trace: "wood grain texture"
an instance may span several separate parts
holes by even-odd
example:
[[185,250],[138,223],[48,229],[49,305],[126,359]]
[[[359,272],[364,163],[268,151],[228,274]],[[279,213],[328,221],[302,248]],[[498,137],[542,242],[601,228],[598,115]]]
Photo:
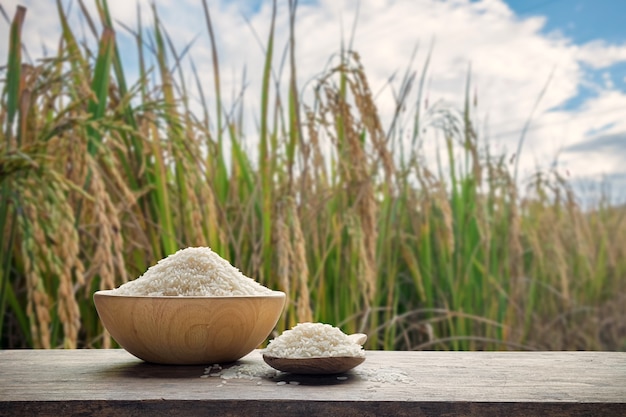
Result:
[[94,293],[94,300],[99,316],[105,327],[116,341],[135,356],[150,362],[165,364],[199,364],[215,362],[226,362],[239,359],[259,346],[268,336],[276,324],[282,312],[285,301],[285,293],[275,291],[268,295],[232,297],[139,297],[116,295],[111,289]]
[[[0,350],[0,416],[41,415],[89,415],[98,416],[121,415],[224,415],[287,416],[292,415],[359,416],[391,415],[432,416],[525,416],[540,415],[563,416],[626,416],[626,353],[604,352],[394,352],[368,351],[366,362],[339,378],[335,376],[309,376],[285,374],[259,380],[229,379],[225,385],[218,377],[203,378],[205,365],[183,366],[154,365],[140,361],[123,350]],[[257,349],[235,364],[263,364],[261,353]]]
[[361,364],[365,359],[365,357],[326,357],[304,358],[280,358],[263,355],[264,361],[273,368],[281,371],[299,374],[318,375],[328,375],[344,373]]

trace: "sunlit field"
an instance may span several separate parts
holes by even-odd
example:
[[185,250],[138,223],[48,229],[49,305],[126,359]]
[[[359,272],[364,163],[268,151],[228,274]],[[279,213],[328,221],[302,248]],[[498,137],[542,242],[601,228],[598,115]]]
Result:
[[[27,65],[20,47],[24,14],[18,10],[12,21],[9,57],[2,57],[0,125],[0,307],[2,348],[115,347],[115,343],[104,331],[91,301],[94,291],[113,288],[142,274],[160,259],[186,246],[209,246],[243,272],[268,287],[286,292],[289,298],[276,333],[304,321],[320,321],[341,327],[346,332],[367,332],[369,349],[409,350],[626,350],[626,209],[605,198],[584,209],[569,181],[551,170],[516,179],[514,155],[493,154],[472,124],[473,102],[468,92],[463,109],[403,102],[411,90],[419,98],[428,63],[402,82],[407,94],[397,94],[396,117],[384,122],[357,51],[340,50],[327,71],[305,86],[298,85],[294,49],[289,49],[282,72],[271,66],[276,50],[272,21],[264,34],[266,57],[260,96],[244,98],[257,104],[254,151],[244,137],[247,108],[238,103],[228,108],[222,94],[216,39],[212,37],[215,68],[211,74],[184,73],[177,61],[193,59],[193,46],[186,52],[175,50],[154,9],[153,20],[128,29],[137,40],[138,79],[127,80],[106,3],[102,0],[96,17],[79,8],[89,30],[79,33],[69,26],[65,9],[59,8],[58,20],[65,30],[54,56]],[[425,125],[439,137],[439,170],[424,162]],[[207,33],[213,34],[207,5],[198,3],[199,12],[207,14]],[[208,76],[216,93],[202,90]]]

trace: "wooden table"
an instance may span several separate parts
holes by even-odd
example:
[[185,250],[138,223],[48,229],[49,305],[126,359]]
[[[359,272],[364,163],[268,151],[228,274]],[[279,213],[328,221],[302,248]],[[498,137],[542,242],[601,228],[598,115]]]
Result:
[[[122,350],[0,350],[0,416],[65,416],[69,415],[110,416],[128,415],[169,416],[337,416],[512,416],[551,415],[626,416],[626,353],[594,352],[396,352],[368,351],[366,362],[342,376],[306,376],[276,373],[270,368],[265,368],[259,351],[252,352],[228,370],[213,369],[211,377],[204,366],[167,366],[144,363]],[[239,378],[226,379],[235,369],[241,369]],[[254,371],[245,376],[242,370]]]

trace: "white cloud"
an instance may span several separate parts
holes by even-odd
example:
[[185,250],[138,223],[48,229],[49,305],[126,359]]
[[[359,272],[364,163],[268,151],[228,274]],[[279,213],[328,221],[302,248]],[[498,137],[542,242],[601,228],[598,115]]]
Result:
[[[60,24],[56,10],[56,6],[54,2],[49,2],[42,8],[29,7],[29,2],[20,2],[13,0],[3,1],[2,6],[11,20],[16,12],[18,5],[23,5],[27,7],[26,16],[23,29],[24,37],[27,43],[29,51],[33,58],[42,56],[43,51],[47,51],[48,55],[53,55],[58,45],[58,37],[51,37],[50,33],[58,34],[60,30]],[[9,25],[3,20],[0,26],[0,39],[4,40],[0,44],[0,55],[3,65],[7,55],[9,32]]]
[[620,45],[608,44],[603,40],[597,40],[578,46],[576,52],[575,57],[581,62],[586,64],[595,69],[600,69],[609,67],[617,63],[626,61],[626,42]]
[[[498,149],[515,150],[526,120],[532,115],[532,121],[526,136],[521,162],[522,171],[528,173],[551,163],[560,152],[559,161],[569,170],[582,177],[619,169],[618,156],[600,152],[595,159],[586,159],[579,154],[563,152],[564,148],[590,140],[590,133],[604,129],[606,134],[626,132],[626,120],[622,110],[626,105],[626,95],[605,82],[593,86],[598,94],[575,109],[564,108],[563,104],[576,97],[582,86],[589,86],[588,67],[609,72],[612,65],[626,61],[626,44],[609,44],[602,40],[579,45],[557,33],[543,34],[545,19],[540,17],[518,18],[502,0],[471,1],[467,0],[363,0],[360,4],[354,48],[360,54],[373,91],[382,91],[378,103],[382,114],[389,116],[394,108],[393,94],[387,84],[393,72],[404,73],[414,46],[420,44],[414,70],[421,71],[431,40],[434,44],[426,91],[430,104],[442,100],[460,108],[463,103],[468,67],[471,63],[472,79],[472,94],[477,93],[478,103],[474,116],[480,127],[488,120],[490,141],[498,143]],[[269,28],[272,2],[264,1],[255,13],[245,0],[231,2],[209,1],[220,55],[221,74],[226,98],[240,87],[242,70],[246,67],[248,87],[246,102],[250,108],[250,130],[254,131],[253,119],[258,113],[264,54],[252,32],[251,27],[265,44]],[[323,71],[331,55],[338,53],[342,41],[348,41],[356,12],[355,1],[320,0],[300,3],[296,27],[297,65],[300,86]],[[212,96],[212,64],[202,2],[163,0],[157,3],[160,17],[179,51],[195,37],[199,37],[190,52],[203,79],[208,94]],[[25,39],[34,56],[41,41],[50,49],[55,48],[58,40],[58,22],[54,2],[24,1],[29,8],[25,28]],[[279,1],[274,64],[277,72],[288,35],[287,1]],[[108,0],[113,17],[132,27],[136,26],[137,0]],[[151,0],[140,0],[144,27],[152,25]],[[4,6],[10,15],[17,2],[8,0]],[[0,25],[0,38],[6,39],[9,27]],[[537,106],[537,101],[549,78],[549,85]],[[0,56],[6,56],[6,45],[1,44]],[[244,12],[248,16],[250,27],[243,19]],[[392,84],[398,89],[399,75]],[[288,79],[284,68],[283,81]]]

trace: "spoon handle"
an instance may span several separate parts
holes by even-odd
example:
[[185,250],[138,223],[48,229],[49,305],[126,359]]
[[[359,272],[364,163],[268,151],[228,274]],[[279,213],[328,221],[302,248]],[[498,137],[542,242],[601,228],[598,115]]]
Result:
[[353,342],[357,344],[362,345],[366,342],[367,338],[367,335],[362,333],[357,333],[349,335],[348,334],[348,338]]

